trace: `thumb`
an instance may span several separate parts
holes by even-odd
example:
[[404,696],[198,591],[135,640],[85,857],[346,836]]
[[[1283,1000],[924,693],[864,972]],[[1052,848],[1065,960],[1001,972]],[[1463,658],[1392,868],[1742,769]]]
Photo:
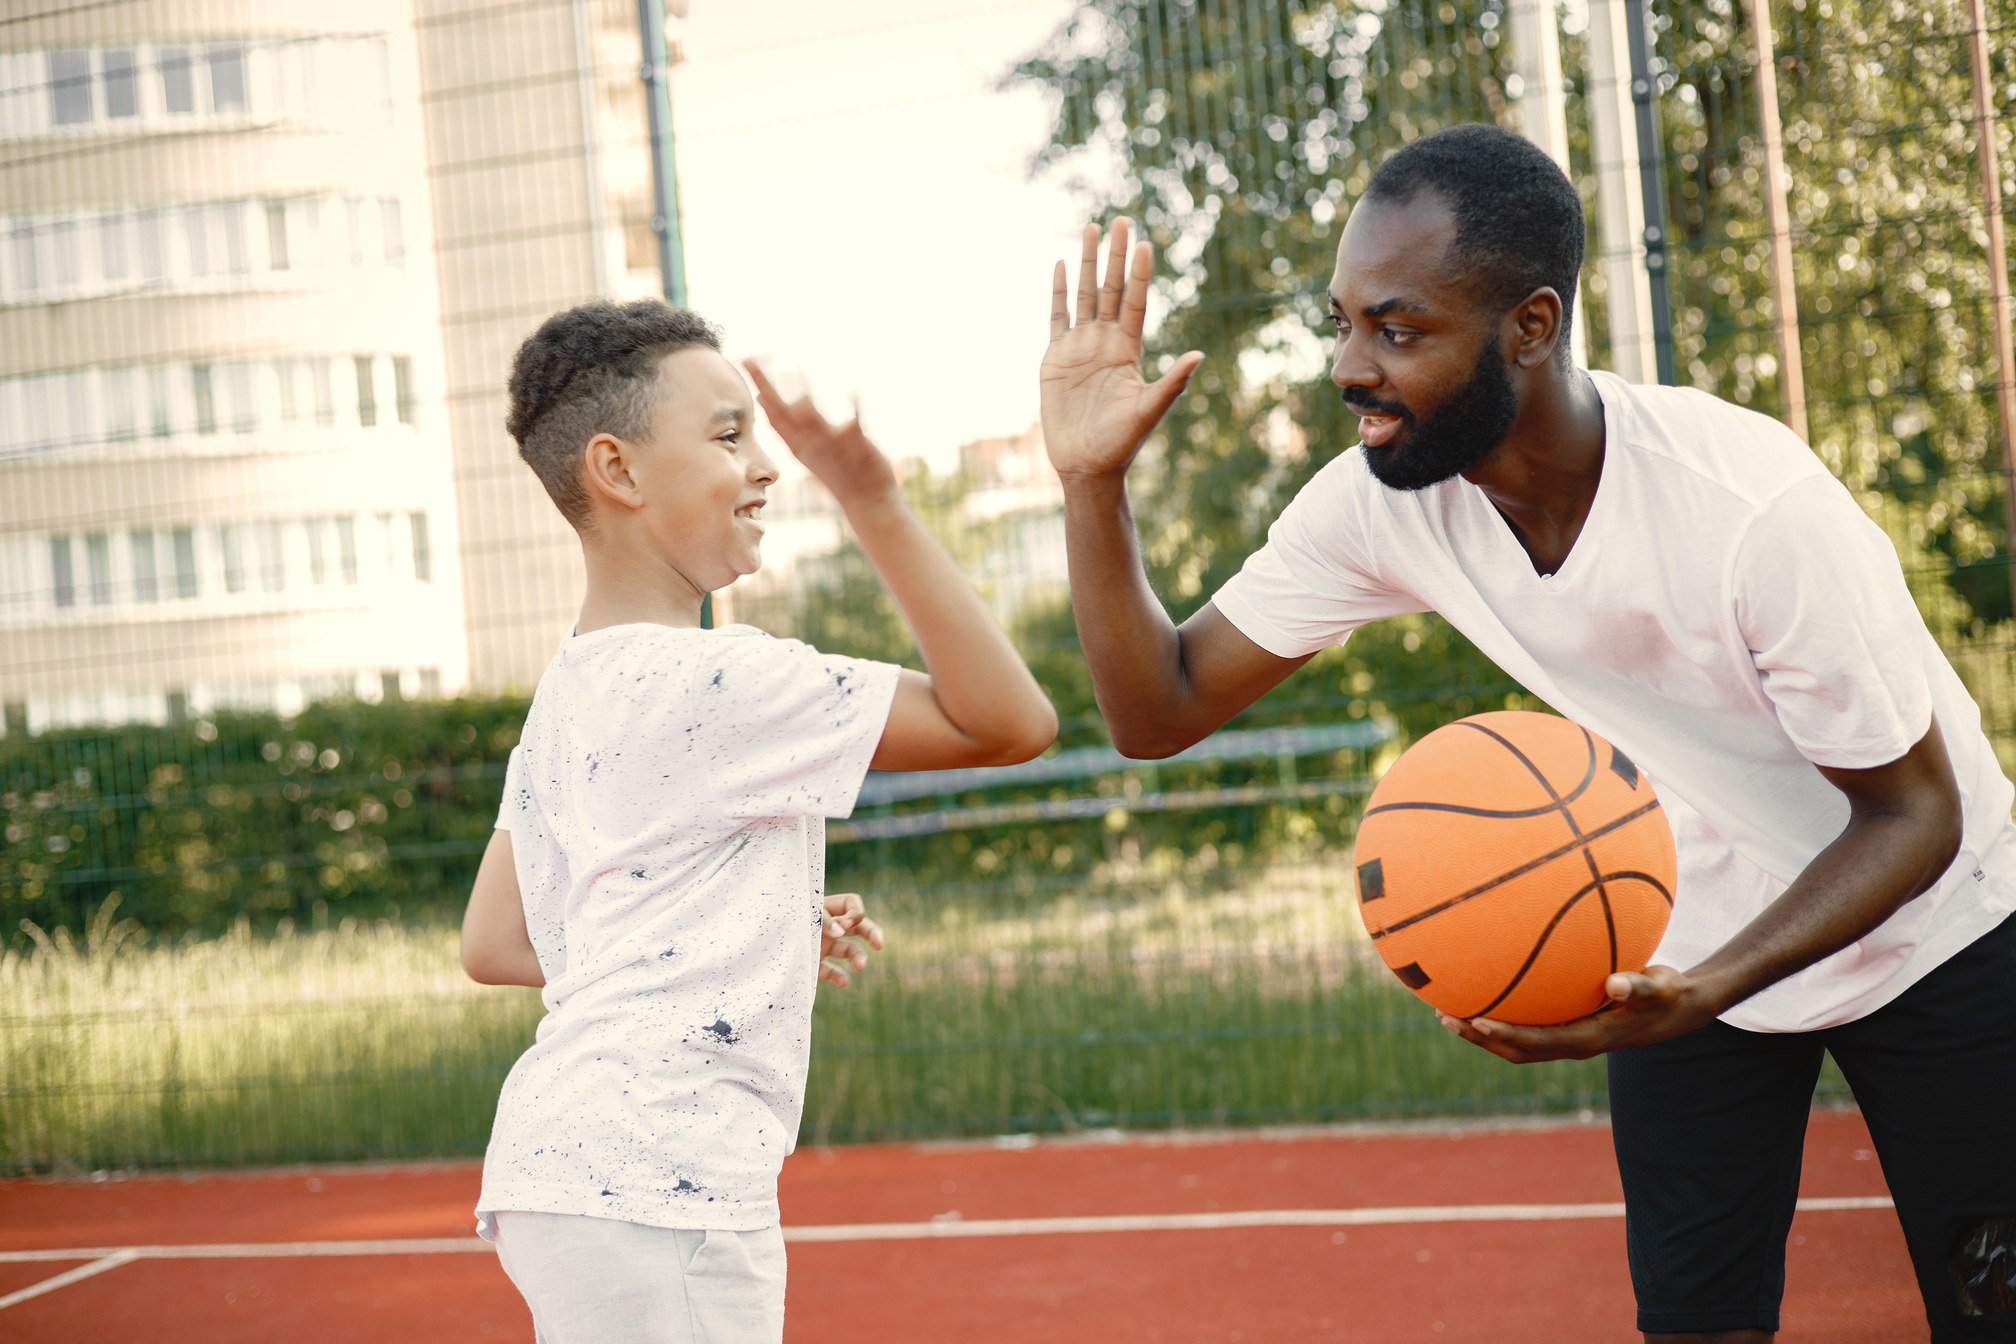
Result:
[[1183,391],[1191,377],[1204,360],[1202,352],[1192,350],[1179,357],[1167,373],[1146,388],[1153,419],[1159,420]]
[[1605,990],[1607,995],[1612,1001],[1624,1002],[1651,997],[1656,993],[1654,983],[1645,975],[1634,973],[1614,973],[1606,979]]

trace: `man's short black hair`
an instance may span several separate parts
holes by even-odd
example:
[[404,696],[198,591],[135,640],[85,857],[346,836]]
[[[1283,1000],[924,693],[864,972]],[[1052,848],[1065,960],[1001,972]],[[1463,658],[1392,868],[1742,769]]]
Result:
[[699,315],[654,298],[625,303],[596,300],[550,316],[517,350],[508,382],[510,407],[505,427],[563,515],[578,529],[588,520],[588,497],[580,476],[582,457],[589,439],[602,432],[636,443],[648,437],[657,396],[660,362],[667,354],[697,346],[721,350],[719,330]]
[[1562,301],[1563,359],[1584,250],[1586,228],[1579,194],[1558,165],[1536,145],[1520,136],[1490,124],[1463,124],[1429,134],[1398,149],[1377,168],[1364,197],[1405,204],[1424,189],[1436,192],[1450,207],[1456,231],[1450,259],[1474,276],[1481,302],[1501,312],[1543,286],[1553,287]]

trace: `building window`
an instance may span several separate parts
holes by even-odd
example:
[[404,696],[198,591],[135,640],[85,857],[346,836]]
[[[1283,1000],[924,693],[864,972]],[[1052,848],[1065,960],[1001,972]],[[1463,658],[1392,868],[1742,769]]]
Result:
[[290,270],[287,224],[287,207],[284,201],[268,201],[265,207],[267,225],[268,257],[270,269],[276,271]]
[[335,409],[333,387],[332,362],[325,358],[310,361],[315,407],[315,422],[317,426],[327,428],[335,425]]
[[139,249],[142,276],[148,283],[160,283],[167,278],[166,250],[161,212],[155,211],[138,216],[138,229]]
[[111,605],[113,598],[109,537],[105,534],[90,534],[85,537],[86,568],[91,604],[97,606]]
[[395,385],[395,402],[397,418],[400,424],[411,425],[415,423],[415,402],[411,358],[407,356],[394,356],[392,362]]
[[257,429],[258,421],[253,385],[253,366],[241,362],[221,366],[230,403],[233,432],[240,434],[252,433]]
[[179,599],[192,599],[198,596],[199,588],[193,529],[175,529],[171,535],[171,548],[174,568],[175,596]]
[[90,50],[63,50],[48,52],[48,64],[52,122],[57,125],[73,125],[91,122],[94,118]]
[[373,378],[373,359],[369,356],[360,355],[354,357],[357,416],[361,427],[374,427],[377,422],[377,403]]
[[267,592],[282,592],[286,585],[283,524],[278,521],[267,521],[257,525],[255,533],[259,558],[261,590]]
[[134,530],[129,535],[129,550],[132,566],[134,599],[141,603],[153,603],[159,600],[160,595],[154,532],[150,530]]
[[130,441],[137,437],[138,420],[134,371],[129,368],[105,369],[101,376],[102,399],[106,436],[113,441]]
[[384,198],[379,201],[383,260],[388,267],[403,269],[405,258],[401,204],[397,198]]
[[344,199],[349,245],[349,262],[352,267],[361,267],[365,260],[365,249],[362,218],[363,198],[353,198]]
[[59,608],[70,608],[76,605],[76,589],[71,540],[68,536],[51,537],[50,543],[52,591],[55,606]]
[[243,526],[225,525],[218,529],[220,548],[222,553],[225,589],[230,593],[244,592],[246,585]]
[[411,511],[409,515],[413,572],[416,579],[424,583],[432,583],[430,544],[427,514],[423,511]]
[[13,291],[18,294],[32,294],[40,288],[36,236],[32,227],[24,223],[16,226],[12,232]]
[[211,367],[204,365],[191,367],[191,384],[195,410],[197,432],[202,435],[214,435],[217,431],[215,400]]
[[186,244],[189,272],[192,277],[204,277],[212,272],[210,243],[209,212],[203,207],[195,207],[181,211]]
[[149,404],[149,422],[151,437],[166,438],[171,434],[172,426],[167,369],[159,367],[147,369],[146,380]]
[[75,224],[70,220],[61,220],[49,227],[55,284],[60,287],[77,287],[80,277],[80,273]]
[[208,57],[213,111],[220,113],[241,113],[246,110],[246,93],[244,73],[244,49],[238,43],[210,46]]
[[310,583],[318,586],[325,583],[327,575],[325,548],[325,520],[320,518],[304,519],[307,542],[307,549]]
[[340,516],[334,519],[338,541],[338,552],[343,581],[347,585],[356,585],[359,581],[359,572],[355,522],[355,516]]
[[125,281],[129,274],[127,233],[128,218],[124,215],[108,214],[101,217],[98,224],[101,271],[105,280],[109,282]]
[[193,73],[187,48],[165,47],[159,50],[158,64],[163,86],[165,111],[172,114],[193,113],[195,109]]
[[106,111],[108,118],[119,119],[137,116],[139,111],[138,71],[135,51],[131,49],[107,49],[101,55]]

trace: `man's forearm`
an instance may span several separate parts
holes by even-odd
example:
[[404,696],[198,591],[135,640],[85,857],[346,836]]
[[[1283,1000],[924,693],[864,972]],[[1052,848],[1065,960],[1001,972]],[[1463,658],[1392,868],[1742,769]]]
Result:
[[1099,708],[1107,721],[1116,747],[1126,755],[1163,756],[1195,739],[1186,733],[1190,701],[1179,632],[1151,588],[1144,570],[1122,476],[1065,479],[1066,542],[1074,615]]
[[1719,1015],[1755,994],[1867,936],[1911,900],[1934,885],[1952,861],[1958,841],[1958,826],[1920,815],[1881,813],[1855,818],[1837,839],[1816,857],[1785,892],[1720,949],[1687,972]]

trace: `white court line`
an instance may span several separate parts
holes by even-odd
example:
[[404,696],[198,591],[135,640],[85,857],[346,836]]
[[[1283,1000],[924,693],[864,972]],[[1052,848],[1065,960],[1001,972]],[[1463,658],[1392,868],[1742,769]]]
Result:
[[88,1263],[4,1296],[0,1296],[0,1309],[4,1309],[117,1267],[139,1257],[134,1254],[123,1250],[103,1256]]
[[[824,1242],[1043,1235],[1164,1230],[1206,1230],[1277,1226],[1351,1226],[1620,1218],[1626,1211],[1622,1202],[1554,1205],[1482,1205],[1234,1211],[1199,1213],[789,1226],[783,1229],[785,1241]],[[68,1260],[201,1259],[493,1252],[493,1244],[469,1235],[455,1238],[170,1245],[0,1251],[0,1263]],[[1889,1197],[1830,1197],[1798,1200],[1802,1213],[1893,1208]],[[70,1271],[66,1282],[116,1266],[105,1263]],[[53,1279],[31,1291],[63,1286]]]

